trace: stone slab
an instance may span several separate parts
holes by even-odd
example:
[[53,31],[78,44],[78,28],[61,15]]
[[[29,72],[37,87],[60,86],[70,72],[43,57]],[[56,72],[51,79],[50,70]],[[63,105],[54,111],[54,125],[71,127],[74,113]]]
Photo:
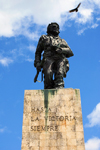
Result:
[[85,150],[84,139],[83,127],[82,118],[81,104],[80,95],[80,90],[78,89],[74,89],[70,88],[68,89],[62,89],[54,90],[56,89],[48,90],[25,90],[24,101],[23,125],[22,130],[22,143],[21,150],[80,150]]

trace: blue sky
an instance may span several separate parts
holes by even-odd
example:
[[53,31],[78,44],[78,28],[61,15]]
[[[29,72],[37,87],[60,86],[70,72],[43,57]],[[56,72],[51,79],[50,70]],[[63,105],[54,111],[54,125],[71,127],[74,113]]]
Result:
[[[24,91],[25,90],[43,89],[43,83],[34,83],[33,80],[36,73],[36,70],[33,65],[36,47],[38,42],[39,37],[43,34],[46,34],[46,29],[48,24],[54,21],[60,24],[60,37],[66,40],[68,44],[71,48],[74,54],[74,56],[68,59],[70,64],[70,69],[67,74],[67,78],[64,79],[65,83],[65,88],[76,88],[80,89],[81,97],[82,109],[84,132],[86,150],[100,150],[100,85],[100,39],[100,0],[81,0],[81,4],[80,8],[78,13],[68,13],[68,9],[69,10],[77,6],[80,1],[78,0],[48,0],[50,1],[42,0],[43,1],[37,0],[38,1],[32,0],[20,0],[10,1],[0,0],[0,150],[21,150],[22,125],[23,113]],[[42,78],[39,76],[39,81]]]

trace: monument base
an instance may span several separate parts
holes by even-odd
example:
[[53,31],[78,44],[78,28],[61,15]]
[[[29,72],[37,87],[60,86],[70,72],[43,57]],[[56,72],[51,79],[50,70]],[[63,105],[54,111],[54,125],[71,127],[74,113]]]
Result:
[[21,150],[85,150],[84,139],[83,127],[82,118],[81,104],[80,95],[80,90],[78,89],[74,89],[68,88],[70,89],[62,89],[54,90],[56,89],[44,90],[25,90],[24,103],[23,123],[22,134],[22,145]]

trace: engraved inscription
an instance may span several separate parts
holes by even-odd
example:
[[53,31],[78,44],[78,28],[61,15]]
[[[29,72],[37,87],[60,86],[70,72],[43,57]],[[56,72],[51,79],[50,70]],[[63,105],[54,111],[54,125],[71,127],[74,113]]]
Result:
[[[33,111],[31,112],[40,112],[38,113],[46,112],[47,111],[44,107],[38,108],[33,107],[31,110]],[[49,112],[51,111],[51,108],[48,108],[48,113]]]
[[58,126],[31,126],[31,131],[58,131]]
[[[68,121],[72,121],[77,119],[75,118],[77,117],[69,115],[61,116],[51,115],[47,115],[49,116],[43,116],[42,119],[44,119],[44,123],[46,120],[46,122],[50,121],[48,122],[52,122],[56,121],[57,122],[55,123],[60,122],[66,121],[64,122]],[[36,130],[36,132],[49,131],[58,131],[58,125],[53,126],[55,125],[51,125],[45,124],[47,125],[42,126],[44,125],[36,125],[38,126],[34,125],[36,126],[32,125],[31,127],[31,131],[35,132]],[[50,112],[48,111],[52,112],[51,108],[48,109],[48,110],[42,107],[40,108],[35,108],[35,106],[32,110],[33,113],[34,111],[37,115],[38,111],[39,113],[48,112],[46,111]],[[33,116],[35,115],[31,116],[31,120],[34,124],[34,122],[39,122],[40,120],[39,116]],[[57,112],[57,107],[56,110]]]

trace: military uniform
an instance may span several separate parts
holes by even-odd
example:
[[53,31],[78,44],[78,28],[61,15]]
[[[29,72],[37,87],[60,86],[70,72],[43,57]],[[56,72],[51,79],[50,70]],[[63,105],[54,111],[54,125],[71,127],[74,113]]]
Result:
[[35,68],[38,62],[39,64],[41,61],[41,54],[44,50],[43,59],[43,65],[44,81],[44,89],[61,88],[65,87],[64,86],[63,76],[64,77],[66,77],[66,74],[69,69],[69,64],[67,58],[73,56],[73,53],[68,45],[65,40],[60,38],[59,36],[47,35],[42,35],[39,40],[35,54],[35,59],[34,64]]

